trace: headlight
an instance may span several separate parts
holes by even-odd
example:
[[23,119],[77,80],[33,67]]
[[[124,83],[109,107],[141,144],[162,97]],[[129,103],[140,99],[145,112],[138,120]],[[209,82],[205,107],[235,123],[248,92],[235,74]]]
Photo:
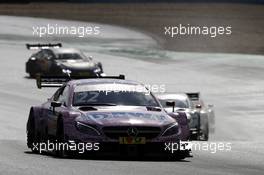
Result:
[[162,136],[169,136],[173,135],[178,134],[179,130],[179,126],[178,123],[174,123],[174,124],[170,126],[163,132]]
[[91,126],[77,121],[76,123],[76,127],[80,132],[93,136],[97,136],[101,135],[99,131],[93,127]]
[[62,69],[62,72],[66,74],[71,74],[71,70],[67,69]]

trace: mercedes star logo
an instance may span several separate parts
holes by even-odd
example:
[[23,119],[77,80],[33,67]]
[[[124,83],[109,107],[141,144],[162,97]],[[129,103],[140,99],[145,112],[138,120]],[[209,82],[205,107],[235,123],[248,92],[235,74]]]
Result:
[[135,128],[132,127],[128,129],[127,132],[128,135],[134,137],[138,135],[138,130]]

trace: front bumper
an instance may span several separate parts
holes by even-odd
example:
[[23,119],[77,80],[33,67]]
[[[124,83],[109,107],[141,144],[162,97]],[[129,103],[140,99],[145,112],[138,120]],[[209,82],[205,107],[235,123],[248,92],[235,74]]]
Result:
[[[118,155],[122,154],[129,155],[148,155],[146,156],[152,155],[159,154],[157,155],[163,154],[161,155],[168,154],[173,154],[168,150],[166,150],[166,144],[170,143],[179,144],[180,142],[180,138],[181,130],[179,133],[169,136],[161,136],[162,130],[161,130],[159,135],[155,136],[145,135],[149,137],[139,135],[133,138],[141,137],[145,137],[145,143],[132,144],[122,143],[121,138],[126,137],[130,137],[126,135],[118,135],[118,137],[113,137],[113,135],[109,136],[106,131],[101,128],[99,130],[99,134],[93,136],[85,133],[76,128],[71,122],[67,123],[63,126],[65,126],[65,136],[66,140],[72,140],[76,143],[99,143],[99,149],[95,151],[90,151],[89,154],[95,153],[96,154],[98,153]],[[179,152],[175,149],[175,153]]]
[[110,139],[104,136],[93,137],[89,137],[84,134],[77,134],[79,135],[74,135],[68,136],[67,134],[67,140],[72,140],[76,143],[91,143],[95,144],[95,143],[99,145],[99,149],[95,151],[94,150],[90,151],[86,151],[86,153],[91,154],[115,155],[142,156],[148,156],[165,155],[176,154],[181,150],[174,150],[174,154],[169,150],[166,149],[166,145],[169,143],[179,144],[180,142],[179,138],[174,136],[175,137],[159,137],[154,139],[148,140],[143,144],[122,144],[117,140]]
[[149,156],[168,155],[172,153],[164,148],[166,148],[165,143],[161,142],[151,143],[150,142],[145,144],[139,145],[124,145],[117,143],[101,143],[100,145],[100,149],[98,153],[105,154],[119,155],[136,156]]
[[[78,149],[73,151],[69,151],[68,153],[74,153],[75,155],[84,156],[88,155],[89,156],[116,156],[137,157],[154,157],[158,156],[173,157],[171,156],[176,157],[181,154],[187,155],[184,157],[187,157],[189,153],[189,150],[185,150],[175,149],[175,146],[172,152],[172,148],[168,149],[164,142],[148,143],[140,145],[130,144],[132,145],[124,145],[114,142],[102,142],[98,144],[99,149],[95,150],[85,150],[81,152],[80,153]],[[78,144],[80,142],[76,142],[78,146]]]
[[[76,69],[70,69],[69,71],[71,76],[79,76],[94,77],[98,77],[99,75],[99,74],[91,70]],[[66,74],[64,73],[63,72],[62,70],[62,73],[63,74]]]

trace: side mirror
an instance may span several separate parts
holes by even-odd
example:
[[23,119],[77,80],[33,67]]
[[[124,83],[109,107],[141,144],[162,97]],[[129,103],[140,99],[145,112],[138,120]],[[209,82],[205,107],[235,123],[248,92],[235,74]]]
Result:
[[51,106],[53,109],[53,114],[55,112],[55,108],[58,107],[62,106],[62,103],[57,101],[53,101],[51,102]]
[[63,104],[62,103],[57,101],[53,101],[52,100],[51,105],[53,108],[59,107]]
[[172,112],[175,112],[174,107],[175,109],[175,101],[167,101],[166,104],[166,106],[169,106],[173,108]]
[[202,108],[202,105],[201,104],[197,104],[195,107],[195,108],[200,109]]

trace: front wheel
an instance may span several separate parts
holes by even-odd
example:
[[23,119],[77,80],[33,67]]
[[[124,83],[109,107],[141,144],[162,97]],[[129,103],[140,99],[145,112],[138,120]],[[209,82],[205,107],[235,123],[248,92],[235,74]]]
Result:
[[208,122],[205,127],[206,128],[201,129],[201,131],[197,138],[197,140],[204,141],[208,141],[209,139],[209,129]]
[[101,70],[102,74],[103,72],[103,67],[101,61],[100,63],[99,61],[98,66]]
[[64,131],[63,119],[60,117],[59,116],[57,123],[57,127],[56,138],[58,145],[60,145],[55,152],[57,157],[62,158],[66,157],[66,146],[63,146],[67,144],[65,140]]
[[209,128],[208,124],[207,124],[204,135],[204,141],[208,141],[209,139]]
[[30,148],[31,149],[33,153],[39,153],[39,151],[37,147],[38,143],[39,143],[38,139],[35,125],[35,121],[34,116],[32,111],[31,110],[29,117],[27,125],[27,144],[28,148]]
[[176,153],[167,155],[168,160],[175,161],[179,161],[183,160],[188,157],[191,157],[189,155],[189,151],[179,151]]
[[36,75],[33,73],[29,73],[29,77],[31,78],[35,78]]

